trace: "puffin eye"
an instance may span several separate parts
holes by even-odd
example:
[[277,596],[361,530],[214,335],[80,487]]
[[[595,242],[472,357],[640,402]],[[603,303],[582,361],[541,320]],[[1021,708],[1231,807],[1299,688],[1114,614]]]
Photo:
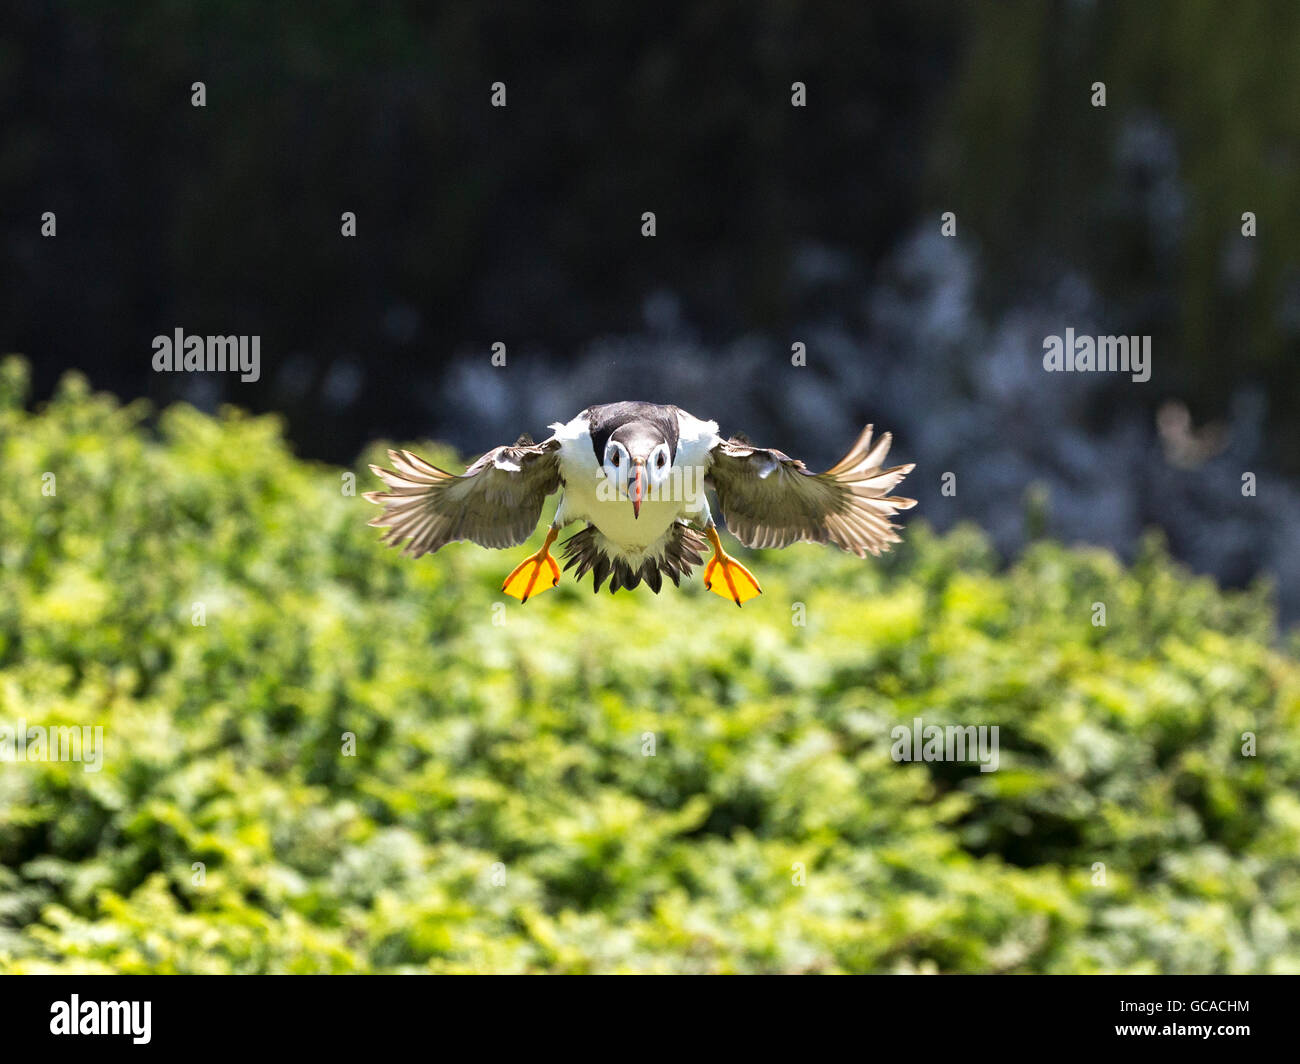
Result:
[[656,461],[657,468],[663,468],[666,462],[666,455],[662,451],[658,453],[657,463]]
[[620,463],[620,459],[619,452],[616,450],[612,452],[611,459],[612,464],[617,467]]

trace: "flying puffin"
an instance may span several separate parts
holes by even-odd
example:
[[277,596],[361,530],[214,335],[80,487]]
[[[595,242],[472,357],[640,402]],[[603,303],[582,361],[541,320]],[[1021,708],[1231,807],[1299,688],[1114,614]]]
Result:
[[385,508],[369,524],[390,529],[382,540],[393,546],[409,538],[403,553],[414,558],[466,538],[486,548],[510,548],[524,543],[538,524],[545,498],[560,489],[564,492],[541,549],[521,562],[506,579],[501,591],[522,601],[559,584],[561,571],[549,550],[563,527],[575,521],[586,525],[562,545],[567,569],[577,566],[576,579],[592,571],[594,592],[609,578],[610,593],[645,582],[658,594],[665,574],[675,584],[701,562],[706,542],[713,552],[703,575],[706,588],[740,605],[762,593],[754,574],[723,550],[705,492],[712,487],[729,532],[749,548],[781,548],[798,541],[829,542],[860,557],[879,554],[900,541],[890,517],[915,505],[915,500],[889,494],[915,466],[883,467],[892,437],[887,432],[874,441],[869,425],[844,458],[831,469],[818,475],[780,451],[755,446],[740,434],[723,440],[714,421],[702,421],[675,406],[634,401],[591,406],[566,423],[551,424],[553,435],[539,444],[524,435],[514,444],[492,448],[460,475],[449,474],[408,451],[388,451],[394,469],[370,466],[391,490],[365,493],[366,499]]

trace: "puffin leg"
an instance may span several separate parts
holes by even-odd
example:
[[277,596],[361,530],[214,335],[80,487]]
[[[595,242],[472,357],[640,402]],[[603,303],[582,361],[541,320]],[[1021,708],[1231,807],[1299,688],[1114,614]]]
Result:
[[[505,580],[501,590],[506,594],[520,600],[521,604],[526,603],[531,596],[557,586],[560,581],[560,568],[548,550],[558,535],[558,528],[552,525],[549,529],[541,549],[521,562]],[[544,564],[549,569],[548,580],[541,579]]]
[[704,530],[714,552],[705,570],[704,583],[707,590],[734,601],[738,607],[763,592],[754,575],[738,561],[727,554],[723,549],[715,527],[711,522]]

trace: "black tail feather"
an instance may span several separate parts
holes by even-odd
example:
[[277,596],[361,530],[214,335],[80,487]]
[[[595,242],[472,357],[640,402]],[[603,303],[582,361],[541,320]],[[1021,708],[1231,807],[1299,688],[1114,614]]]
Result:
[[595,542],[596,528],[590,525],[562,543],[566,571],[577,565],[575,579],[580,580],[589,571],[593,572],[593,592],[598,592],[608,576],[611,595],[621,589],[634,589],[643,581],[657,594],[661,590],[664,574],[680,587],[680,578],[691,574],[693,566],[701,564],[707,543],[698,532],[676,522],[669,531],[666,545],[660,559],[646,559],[636,570],[621,556],[611,555]]

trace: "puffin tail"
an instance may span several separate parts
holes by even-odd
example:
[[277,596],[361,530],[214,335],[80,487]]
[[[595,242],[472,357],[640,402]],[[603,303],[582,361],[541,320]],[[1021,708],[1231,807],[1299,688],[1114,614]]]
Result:
[[685,525],[675,522],[656,546],[656,554],[631,562],[616,550],[592,524],[562,543],[566,571],[577,565],[575,579],[579,580],[590,570],[593,576],[593,591],[598,592],[608,577],[610,593],[637,587],[643,580],[657,595],[665,575],[678,587],[682,576],[690,576],[693,567],[702,563],[707,544],[702,535]]

